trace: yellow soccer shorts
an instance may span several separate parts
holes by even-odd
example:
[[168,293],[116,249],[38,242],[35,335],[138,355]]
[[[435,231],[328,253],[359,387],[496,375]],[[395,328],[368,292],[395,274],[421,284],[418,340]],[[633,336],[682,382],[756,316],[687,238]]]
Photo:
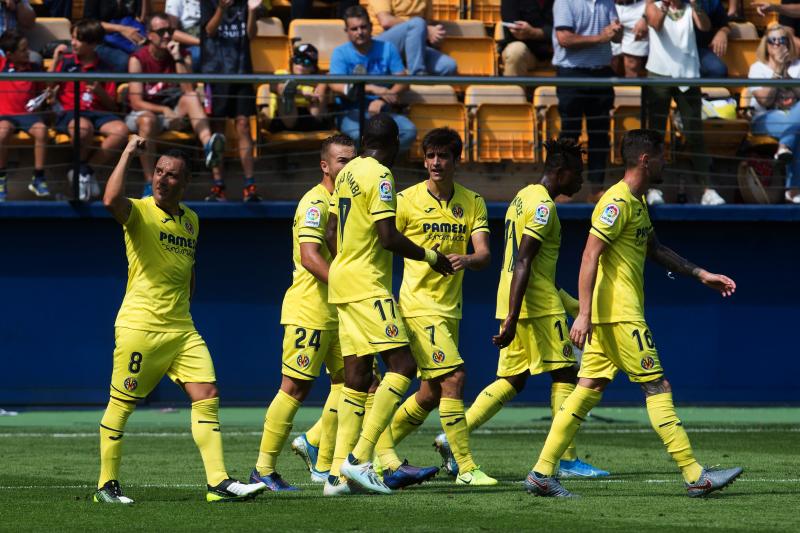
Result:
[[532,376],[577,364],[569,337],[569,330],[565,315],[551,315],[551,316],[521,319],[518,322],[515,336],[510,345],[500,350],[497,377],[508,377],[521,374],[528,370]]
[[156,386],[165,374],[178,385],[185,383],[215,383],[216,378],[211,356],[205,342],[196,330],[177,332],[157,332],[115,327],[115,345],[111,383],[111,395],[130,400],[144,399]]
[[343,356],[365,356],[383,352],[408,345],[409,339],[398,305],[390,294],[382,297],[375,297],[353,302],[336,304],[339,318],[339,336]]
[[638,383],[649,382],[663,377],[663,370],[651,334],[645,321],[594,324],[591,335],[586,342],[579,372],[579,377],[590,378],[604,378],[613,380],[619,369],[628,375],[630,381]]
[[430,380],[447,374],[464,364],[458,349],[459,319],[434,316],[422,316],[420,317],[406,317],[405,321],[408,331],[412,354],[418,367],[419,378],[423,380]]
[[343,359],[337,330],[319,330],[297,325],[285,325],[285,333],[283,343],[282,374],[289,377],[302,380],[314,380],[319,376],[323,362],[332,377],[343,377]]

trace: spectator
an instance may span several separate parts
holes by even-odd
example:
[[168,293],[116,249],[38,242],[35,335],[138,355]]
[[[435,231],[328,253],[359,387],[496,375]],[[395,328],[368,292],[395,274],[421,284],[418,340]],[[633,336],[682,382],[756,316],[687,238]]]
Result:
[[[708,17],[702,10],[695,9],[696,1],[686,2],[682,0],[648,0],[646,15],[649,26],[650,53],[646,67],[650,78],[700,78],[700,66],[695,35],[695,26],[701,30],[708,31],[710,24]],[[701,119],[702,95],[699,87],[658,86],[645,88],[647,107],[648,127],[664,134],[670,110],[671,100],[675,100],[682,120],[685,145],[689,149],[694,173],[704,190],[701,200],[702,205],[718,205],[726,203],[717,192],[708,186],[707,176],[711,166],[711,160],[705,151]],[[651,205],[664,203],[662,191],[654,188],[647,192],[647,200]]]
[[146,42],[144,24],[150,10],[150,0],[85,0],[84,7],[84,19],[90,19],[99,20],[106,32],[103,44],[97,47],[96,52],[111,69],[116,72],[127,72],[129,55]]
[[508,76],[526,76],[528,71],[533,69],[539,64],[547,63],[553,55],[551,41],[553,18],[553,0],[530,1],[518,0],[501,0],[501,15],[503,22],[503,39],[499,44],[501,51],[503,63],[503,75]]
[[727,67],[722,59],[726,53],[730,31],[728,13],[720,0],[699,0],[694,4],[698,10],[705,11],[710,21],[710,28],[706,31],[696,28],[695,33],[700,65],[700,76],[704,78],[726,78],[728,74]]
[[456,74],[457,68],[455,60],[432,47],[440,44],[447,34],[441,25],[429,25],[426,21],[431,10],[431,0],[368,0],[368,10],[372,27],[379,30],[375,40],[391,43],[405,57],[407,69],[412,75],[426,75],[447,76]]
[[[274,114],[269,125],[269,131],[274,133],[286,130],[305,131],[316,131],[330,129],[331,125],[328,119],[327,98],[327,84],[307,85],[298,85],[296,81],[290,80],[285,83],[277,85],[270,107]],[[301,43],[294,47],[291,63],[292,74],[299,75],[309,75],[318,73],[318,51],[313,45],[306,43]],[[275,75],[288,74],[288,70],[277,70]]]
[[647,37],[648,27],[644,14],[647,0],[615,0],[618,16],[623,28],[622,43],[611,43],[613,60],[612,64],[615,72],[626,77],[643,77],[645,73],[645,64],[649,50],[649,45]]
[[185,46],[190,53],[194,70],[199,72],[200,60],[200,25],[201,11],[200,0],[166,0],[165,11],[173,20],[173,25],[178,28],[173,35],[174,40]]
[[[95,176],[94,167],[104,163],[114,156],[114,151],[127,141],[128,130],[123,121],[110,111],[116,110],[116,83],[79,82],[81,116],[78,130],[80,138],[79,200],[86,201],[99,197],[100,189]],[[100,21],[84,19],[73,24],[71,31],[72,53],[65,53],[65,47],[57,47],[51,71],[68,73],[77,72],[96,72],[109,71],[96,52],[97,47],[103,42],[104,31]],[[74,82],[63,82],[58,85],[58,102],[60,109],[56,118],[56,130],[75,136]],[[90,160],[88,155],[92,147],[95,130],[105,135],[99,150],[95,150]],[[71,169],[68,174],[72,180]]]
[[[613,0],[576,1],[572,0],[554,0],[553,62],[559,77],[585,77],[606,78],[614,75],[610,67],[611,57],[611,42],[621,43],[623,28],[619,21]],[[588,135],[588,179],[591,188],[588,201],[595,202],[603,195],[603,184],[609,149],[610,112],[614,101],[613,87],[558,87],[557,89],[558,105],[562,123],[562,137],[578,140],[582,127],[582,118],[586,116]]]
[[36,19],[36,15],[28,0],[0,0],[0,33],[14,29],[27,30],[33,27]]
[[[406,75],[399,53],[392,43],[371,39],[372,25],[365,9],[359,5],[348,9],[345,14],[345,30],[350,41],[335,48],[332,54],[329,73],[333,75],[361,74],[382,75]],[[370,117],[382,112],[388,112],[398,103],[399,95],[409,88],[404,84],[395,84],[390,86],[374,84],[364,85],[368,106],[365,116]],[[340,120],[340,130],[352,138],[359,138],[359,126],[358,103],[349,99],[353,92],[346,90],[351,87],[340,84],[331,84],[331,88],[334,92],[345,96],[344,101],[345,111]],[[399,129],[401,151],[407,151],[416,136],[416,127],[405,115],[390,112]]]
[[728,0],[728,6],[727,15],[729,19],[740,18],[741,16],[741,0]]
[[[754,111],[752,126],[753,133],[772,136],[780,141],[775,157],[780,160],[789,163],[787,167],[787,190],[785,194],[786,200],[794,204],[800,204],[800,158],[793,155],[798,149],[800,126],[800,88],[751,87],[753,99],[750,104]],[[800,79],[800,63],[791,29],[775,22],[768,27],[756,51],[757,60],[750,68],[748,77],[759,79]]]
[[[259,0],[201,0],[201,56],[201,72],[219,74],[251,74],[250,38],[254,37],[257,31],[255,12],[261,4]],[[253,141],[251,136],[250,117],[256,114],[255,94],[251,84],[227,84],[213,83],[208,85],[211,103],[211,117],[218,119],[213,125],[215,130],[224,129],[225,119],[234,119],[238,142],[239,155],[244,176],[243,201],[248,202],[260,201],[256,188],[254,177]],[[215,177],[210,195],[206,197],[207,202],[225,200],[225,186],[221,174]]]
[[[188,121],[204,147],[206,167],[217,168],[226,142],[221,134],[211,133],[208,119],[198,96],[191,84],[175,85],[158,81],[150,82],[129,82],[129,99],[132,110],[126,118],[126,125],[131,132],[139,134],[147,140],[146,148],[141,153],[140,158],[146,182],[143,197],[152,195],[152,180],[154,168],[154,143],[152,139],[164,130],[183,129]],[[180,45],[173,39],[174,29],[168,16],[164,14],[154,14],[148,21],[148,44],[135,52],[129,60],[129,73],[171,74],[191,72],[190,58],[180,53]]]
[[[0,203],[6,200],[6,171],[8,151],[7,141],[16,131],[26,131],[34,140],[34,175],[28,187],[31,192],[38,197],[46,197],[50,195],[44,173],[44,168],[47,143],[47,129],[42,113],[32,112],[25,107],[29,99],[36,98],[44,89],[43,84],[27,81],[0,81]],[[18,31],[13,29],[4,31],[0,39],[0,48],[5,56],[0,58],[0,70],[5,73],[39,71],[41,67],[30,62],[27,39]]]
[[[291,20],[313,18],[312,15],[313,0],[291,0],[290,15]],[[342,18],[344,17],[344,12],[350,7],[358,4],[358,0],[323,0],[324,2],[337,5],[337,17]]]
[[765,16],[769,13],[778,13],[780,24],[793,30],[794,33],[793,38],[795,42],[795,48],[800,50],[800,0],[781,0],[780,4],[775,4],[762,2],[754,3],[751,7],[755,8],[760,16]]

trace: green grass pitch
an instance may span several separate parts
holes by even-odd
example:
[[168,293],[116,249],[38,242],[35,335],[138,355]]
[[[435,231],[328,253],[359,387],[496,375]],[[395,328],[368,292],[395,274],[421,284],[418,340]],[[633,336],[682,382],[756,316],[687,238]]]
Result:
[[[502,481],[496,488],[459,488],[444,474],[427,484],[389,496],[322,497],[321,486],[311,484],[302,462],[287,449],[277,464],[283,476],[303,489],[295,494],[266,493],[249,503],[211,505],[204,502],[204,476],[200,459],[189,432],[189,409],[168,410],[140,409],[130,419],[125,439],[121,481],[126,494],[136,500],[134,507],[104,506],[90,502],[98,471],[98,410],[23,413],[15,417],[0,417],[0,530],[84,530],[198,531],[259,530],[290,531],[515,531],[519,530],[598,531],[800,531],[800,463],[798,453],[800,408],[679,408],[697,456],[705,465],[743,466],[746,472],[732,487],[703,500],[688,499],[679,474],[648,423],[645,410],[638,408],[597,408],[579,433],[578,448],[581,457],[614,473],[610,480],[565,480],[564,485],[583,497],[572,501],[535,498],[523,492],[521,482],[542,445],[549,422],[547,409],[510,407],[471,436],[475,458],[485,471]],[[264,409],[226,408],[221,413],[227,467],[231,475],[246,479],[256,459]],[[440,464],[431,444],[439,423],[435,412],[423,428],[399,445],[400,456],[407,456],[413,464]],[[296,420],[295,431],[308,428],[321,408],[302,408]]]

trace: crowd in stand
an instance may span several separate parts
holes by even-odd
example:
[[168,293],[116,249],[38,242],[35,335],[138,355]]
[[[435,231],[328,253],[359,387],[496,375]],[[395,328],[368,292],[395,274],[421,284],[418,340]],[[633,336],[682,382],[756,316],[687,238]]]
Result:
[[[118,99],[116,83],[80,83],[80,124],[75,124],[74,83],[60,83],[50,86],[29,82],[2,80],[0,104],[0,202],[6,199],[7,146],[12,135],[23,130],[34,139],[34,173],[28,189],[39,198],[50,194],[44,172],[49,127],[70,136],[81,135],[80,169],[78,178],[80,200],[96,199],[101,193],[94,169],[108,162],[133,131],[149,140],[141,159],[145,180],[144,195],[150,195],[154,147],[158,135],[171,130],[193,132],[199,141],[213,182],[207,201],[226,199],[223,163],[225,118],[234,123],[246,201],[259,201],[255,183],[251,119],[257,112],[252,85],[207,83],[202,92],[190,84],[130,82],[126,97]],[[502,33],[497,42],[505,76],[525,76],[540,66],[553,64],[558,77],[724,78],[729,74],[723,61],[731,29],[730,20],[741,13],[740,0],[625,0],[501,0]],[[257,34],[257,18],[267,15],[269,2],[258,0],[166,0],[164,13],[153,13],[150,0],[85,0],[83,19],[72,23],[71,40],[50,50],[30,50],[25,34],[34,24],[36,15],[28,0],[0,0],[0,64],[3,72],[22,72],[48,69],[54,72],[208,73],[251,74],[250,40]],[[331,51],[330,74],[456,76],[457,62],[438,48],[447,31],[431,17],[432,0],[370,0],[364,8],[355,0],[332,1],[343,19],[347,42]],[[298,85],[294,79],[271,87],[269,132],[337,129],[356,138],[359,126],[358,86],[339,84]],[[609,114],[614,104],[613,87],[557,87],[562,137],[578,138],[585,126],[588,136],[589,201],[600,197],[609,157]],[[664,133],[673,101],[680,114],[687,151],[702,194],[701,203],[714,206],[725,202],[706,180],[712,167],[702,136],[702,93],[698,87],[656,86],[644,88],[647,124]],[[787,164],[787,201],[800,204],[800,159],[794,158],[800,127],[799,91],[753,87],[753,131],[779,140],[776,159]],[[775,10],[787,19],[766,28],[750,78],[800,78],[795,28],[800,19],[800,5],[785,5],[756,5],[762,15]],[[418,135],[414,124],[403,112],[400,95],[409,88],[406,84],[365,84],[366,116],[389,111],[399,126],[401,147],[406,151]],[[319,72],[319,50],[307,42],[294,43],[291,62],[277,74],[311,74]],[[312,1],[294,0],[291,5],[291,18],[310,17]],[[69,12],[69,0],[50,2],[55,15]],[[646,197],[651,204],[664,203],[662,191],[652,188]],[[91,144],[96,131],[104,136],[99,148]]]

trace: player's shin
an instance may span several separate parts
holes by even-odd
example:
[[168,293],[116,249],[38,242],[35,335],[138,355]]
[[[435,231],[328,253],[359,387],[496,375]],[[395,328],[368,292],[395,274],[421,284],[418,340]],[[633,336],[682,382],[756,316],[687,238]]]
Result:
[[473,471],[477,466],[472,457],[469,445],[469,428],[467,424],[463,401],[459,399],[442,397],[440,401],[439,408],[441,423],[454,456],[459,468],[459,472],[463,473]]
[[418,429],[424,422],[431,412],[420,406],[416,399],[416,395],[412,394],[405,401],[396,412],[392,420],[391,426],[392,434],[395,446],[401,442],[407,436]]
[[98,488],[102,487],[108,480],[119,480],[119,466],[121,462],[121,453],[123,432],[128,419],[135,409],[135,402],[121,401],[111,396],[100,425],[100,475],[98,483]]
[[477,429],[500,411],[504,404],[514,398],[517,392],[508,380],[499,378],[484,389],[479,395],[466,413],[466,420],[470,431]]
[[319,447],[321,438],[322,430],[322,419],[320,416],[316,421],[312,427],[305,431],[305,435],[307,442],[311,445],[315,447]]
[[370,461],[376,444],[380,436],[389,424],[403,397],[410,385],[410,379],[398,373],[387,372],[375,393],[374,406],[365,418],[360,438],[353,451],[353,455],[358,462]]
[[[562,382],[553,382],[551,388],[551,407],[553,419],[555,417],[566,398],[575,390],[575,384]],[[561,459],[569,461],[573,461],[577,459],[577,453],[574,439],[572,440],[562,456]]]
[[330,471],[330,475],[338,477],[340,473],[340,466],[357,442],[362,426],[363,419],[365,415],[365,405],[367,398],[367,393],[354,390],[344,386],[342,389],[338,407],[338,424],[334,454]]
[[680,468],[685,481],[689,483],[694,483],[701,476],[702,468],[695,459],[691,447],[688,436],[682,424],[675,411],[671,392],[667,392],[646,397],[647,411],[653,428],[661,439],[670,455]]
[[191,427],[193,439],[199,450],[203,461],[209,486],[214,487],[228,478],[224,463],[222,441],[219,422],[219,397],[192,402],[191,414]]
[[300,402],[280,389],[268,408],[265,418],[259,453],[256,468],[261,476],[266,476],[274,472],[277,458],[284,446],[292,428],[295,415],[300,406]]
[[534,472],[547,476],[552,476],[557,473],[560,459],[564,452],[572,441],[578,429],[589,413],[600,401],[602,393],[585,387],[577,386],[561,406],[558,412],[553,419],[552,425],[537,463],[533,467]]
[[338,406],[343,386],[340,382],[339,384],[331,384],[331,388],[323,409],[323,413],[319,420],[321,431],[319,441],[319,449],[317,461],[315,467],[317,471],[324,472],[330,470],[333,457],[336,440],[338,421]]

